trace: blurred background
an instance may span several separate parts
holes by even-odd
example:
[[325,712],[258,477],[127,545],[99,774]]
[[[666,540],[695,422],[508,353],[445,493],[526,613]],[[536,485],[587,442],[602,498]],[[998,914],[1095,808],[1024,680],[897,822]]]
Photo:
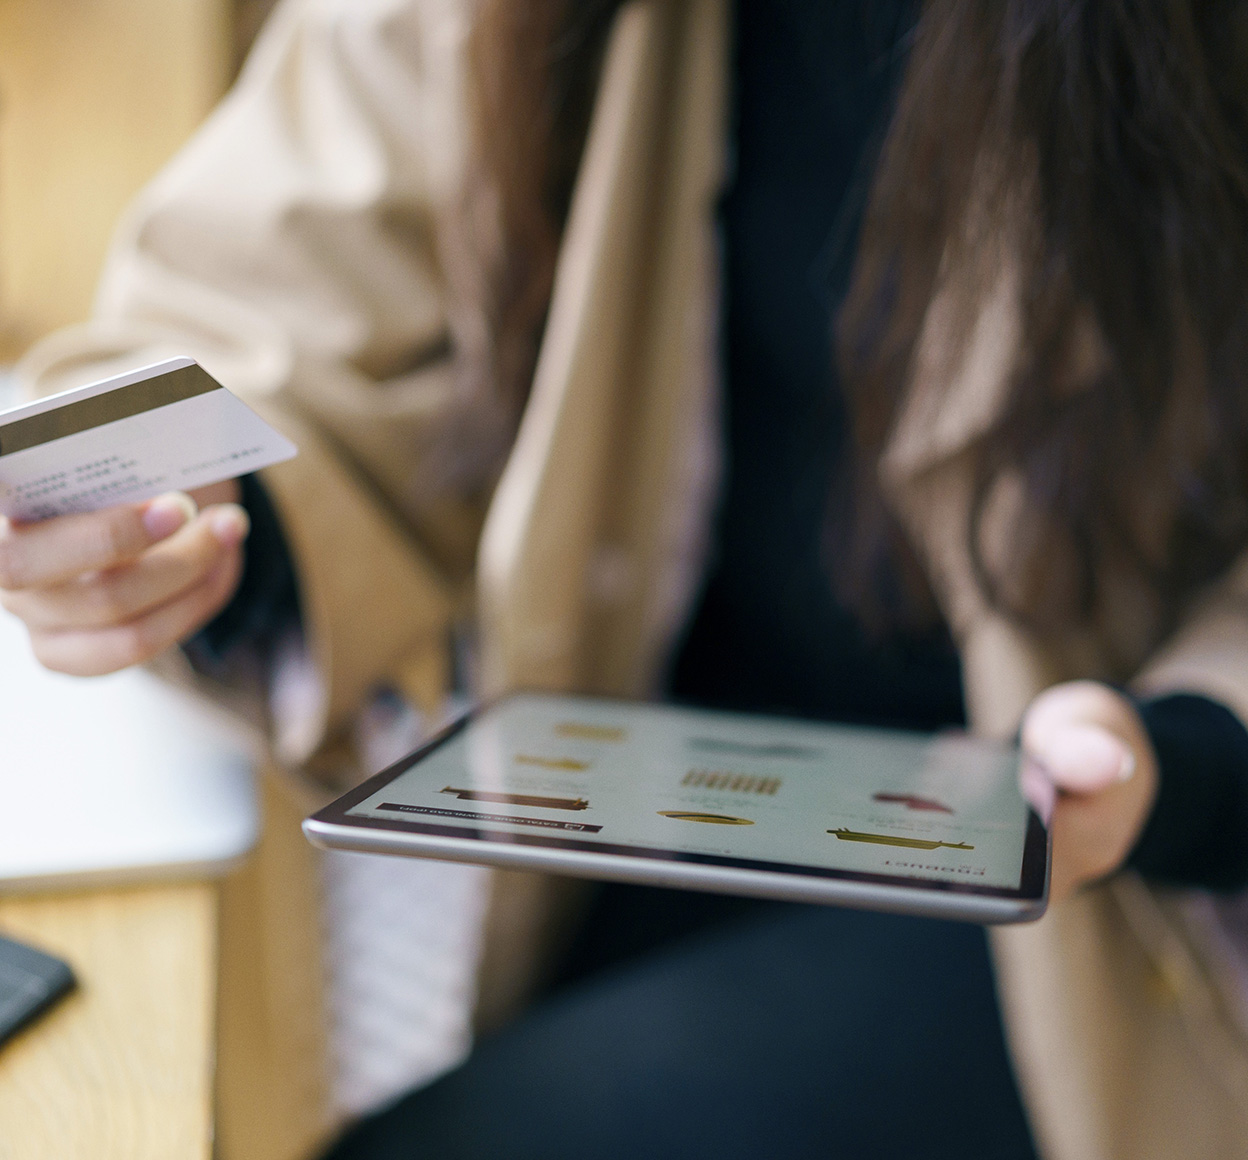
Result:
[[96,278],[117,220],[127,203],[199,124],[228,85],[274,0],[0,0],[0,363],[8,364],[42,334],[87,317]]

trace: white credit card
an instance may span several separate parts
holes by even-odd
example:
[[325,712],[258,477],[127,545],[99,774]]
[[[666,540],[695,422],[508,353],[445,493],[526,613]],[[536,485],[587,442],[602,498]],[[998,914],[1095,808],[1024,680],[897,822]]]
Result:
[[0,412],[0,515],[28,521],[145,500],[165,492],[188,490],[250,473],[296,455],[296,447],[190,359],[179,357]]

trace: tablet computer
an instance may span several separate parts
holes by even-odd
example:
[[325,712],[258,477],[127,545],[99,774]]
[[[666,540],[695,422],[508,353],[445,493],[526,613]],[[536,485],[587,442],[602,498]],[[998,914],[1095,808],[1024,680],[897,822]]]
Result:
[[464,718],[424,746],[305,821],[307,837],[321,846],[463,861],[631,882],[869,908],[993,923],[1037,919],[1046,906],[1050,843],[1047,827],[1020,790],[1020,755],[1017,748],[957,734],[918,734],[677,707],[543,694],[516,694]]

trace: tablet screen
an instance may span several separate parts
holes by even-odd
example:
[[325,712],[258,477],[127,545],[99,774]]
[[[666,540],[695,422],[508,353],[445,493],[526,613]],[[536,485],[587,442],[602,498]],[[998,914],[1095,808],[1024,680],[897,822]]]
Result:
[[460,727],[345,810],[345,817],[420,833],[712,863],[810,874],[916,880],[979,893],[1018,892],[1030,815],[1018,788],[1018,750],[965,736],[916,734],[642,704],[526,694],[501,701]]

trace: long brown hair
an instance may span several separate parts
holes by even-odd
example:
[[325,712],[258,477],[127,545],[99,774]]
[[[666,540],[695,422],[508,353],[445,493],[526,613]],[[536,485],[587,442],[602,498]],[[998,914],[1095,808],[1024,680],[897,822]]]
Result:
[[[1039,629],[1057,630],[1098,614],[1107,564],[1142,575],[1170,616],[1195,588],[1221,571],[1248,540],[1248,5],[1230,0],[928,0],[864,220],[854,279],[838,327],[842,376],[854,418],[859,466],[854,564],[859,599],[869,601],[888,553],[887,526],[875,481],[876,468],[908,384],[921,326],[943,270],[968,270],[967,296],[987,292],[994,240],[1011,235],[1020,281],[1021,349],[1000,416],[975,448],[975,497],[966,531],[983,589],[996,604]],[[983,524],[997,483],[1021,484],[1022,512],[1002,553],[987,559]],[[958,248],[978,247],[980,260],[959,261]]]
[[[998,421],[976,446],[976,499],[966,531],[985,591],[997,605],[1043,629],[1067,625],[1096,612],[1106,560],[1127,561],[1172,610],[1248,543],[1248,18],[1248,4],[1234,0],[928,0],[923,10],[864,220],[853,280],[837,326],[839,366],[854,422],[856,474],[848,588],[861,606],[877,600],[880,576],[898,562],[894,531],[876,482],[877,466],[910,380],[918,337],[939,282],[960,249],[977,257],[964,268],[982,273],[1007,233],[1017,251],[1022,319],[1020,356]],[[484,0],[476,38],[486,159],[499,184],[506,262],[494,283],[500,349],[516,345],[504,374],[519,384],[531,369],[603,44],[617,0]],[[1025,514],[1005,555],[985,558],[982,527],[996,484],[1007,477],[1021,482]],[[1097,357],[1081,358],[1077,346],[1091,334]]]

